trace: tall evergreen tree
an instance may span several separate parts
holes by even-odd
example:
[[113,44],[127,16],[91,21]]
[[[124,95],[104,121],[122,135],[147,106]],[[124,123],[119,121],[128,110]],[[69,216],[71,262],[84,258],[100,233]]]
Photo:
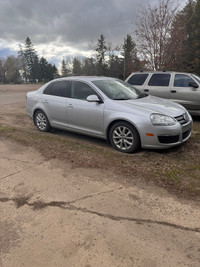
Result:
[[44,57],[40,58],[38,56],[33,46],[29,37],[27,37],[25,42],[24,49],[20,44],[18,54],[19,68],[22,75],[26,82],[30,81],[35,82],[39,81],[42,82],[46,82],[53,79],[55,74],[57,73],[57,68],[53,65],[48,62]]
[[34,48],[29,37],[27,37],[25,43],[24,55],[27,67],[27,76],[31,81],[35,81],[35,79],[36,75],[34,71],[36,70],[35,66],[34,66],[36,58],[36,56],[37,56]]
[[66,77],[68,75],[69,71],[67,68],[67,65],[65,60],[63,59],[61,63],[62,64],[61,67],[61,73],[62,77]]
[[47,60],[43,57],[42,57],[39,62],[40,68],[40,81],[43,82],[47,82],[49,80],[48,77],[49,79],[48,74],[48,64]]
[[73,66],[73,74],[77,75],[81,75],[82,73],[82,67],[81,62],[76,56],[73,60],[73,64],[72,62]]
[[131,36],[131,35],[128,34],[124,40],[124,43],[122,49],[122,54],[124,58],[124,79],[134,71],[139,70],[140,62],[137,56],[137,54],[136,45]]
[[107,73],[107,66],[105,58],[106,52],[107,49],[104,35],[101,34],[100,39],[98,39],[98,40],[95,51],[97,52],[97,67],[98,75],[106,75]]
[[125,78],[124,77],[124,72],[123,74],[124,68],[124,60],[118,56],[113,54],[111,54],[109,58],[109,68],[108,73],[110,77],[115,77],[121,79]]

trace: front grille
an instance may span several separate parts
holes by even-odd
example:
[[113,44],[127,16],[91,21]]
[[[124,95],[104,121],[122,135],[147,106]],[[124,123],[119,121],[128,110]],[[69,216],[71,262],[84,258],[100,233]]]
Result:
[[158,139],[160,143],[168,144],[171,143],[177,143],[179,140],[179,135],[173,135],[171,136],[158,136]]
[[174,118],[182,125],[186,124],[189,120],[189,117],[187,113],[185,113],[180,116]]
[[186,139],[190,134],[191,133],[191,129],[189,129],[189,130],[183,133],[182,136],[182,140]]

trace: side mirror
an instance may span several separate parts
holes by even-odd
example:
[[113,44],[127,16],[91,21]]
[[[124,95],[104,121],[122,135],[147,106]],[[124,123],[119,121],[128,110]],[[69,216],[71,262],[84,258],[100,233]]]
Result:
[[90,95],[85,99],[89,102],[96,102],[101,103],[102,102],[98,97],[97,95]]
[[195,82],[189,82],[189,86],[195,88],[195,89],[199,87],[197,83]]

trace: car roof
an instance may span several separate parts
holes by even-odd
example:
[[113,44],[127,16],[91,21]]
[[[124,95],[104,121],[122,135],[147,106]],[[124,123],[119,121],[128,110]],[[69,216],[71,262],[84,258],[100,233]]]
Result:
[[116,80],[116,78],[101,76],[73,76],[69,77],[64,77],[52,80],[52,82],[58,81],[69,80],[73,80],[88,81],[104,80]]
[[167,73],[173,74],[171,73],[182,74],[190,74],[192,73],[184,72],[171,71],[159,70],[161,71],[157,70],[159,71],[142,71],[132,72],[132,74],[138,74],[142,73],[140,74],[145,73],[143,74],[147,73],[151,74],[152,73],[160,73],[158,74],[162,73],[166,73],[169,74]]

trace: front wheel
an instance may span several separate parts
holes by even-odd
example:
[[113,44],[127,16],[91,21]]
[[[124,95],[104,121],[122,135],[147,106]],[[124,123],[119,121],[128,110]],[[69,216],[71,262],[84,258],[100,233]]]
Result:
[[39,131],[46,132],[50,130],[51,129],[49,121],[46,115],[42,110],[38,110],[38,112],[37,110],[34,116],[34,122],[37,127]]
[[113,147],[114,148],[119,151],[126,153],[132,153],[137,151],[140,147],[140,138],[138,133],[134,127],[130,124],[122,121],[123,122],[118,122],[116,123],[111,127],[109,135],[110,141]]

